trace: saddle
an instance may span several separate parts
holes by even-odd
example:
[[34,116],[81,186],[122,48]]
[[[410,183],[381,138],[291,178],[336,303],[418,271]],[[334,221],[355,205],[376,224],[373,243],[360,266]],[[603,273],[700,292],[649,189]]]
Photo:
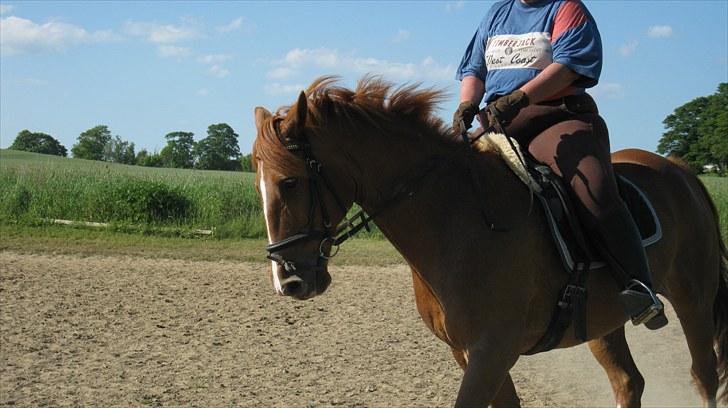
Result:
[[[563,180],[552,172],[550,168],[523,155],[516,141],[498,133],[488,133],[473,143],[477,151],[496,151],[508,166],[532,191],[545,215],[556,249],[569,278],[561,293],[547,331],[537,344],[524,354],[529,355],[553,349],[560,342],[569,326],[573,323],[576,335],[582,342],[587,340],[585,311],[587,294],[585,284],[588,273],[593,270],[603,268],[607,265],[597,254],[596,245],[585,232],[575,213],[573,203]],[[617,174],[617,182],[620,193],[639,229],[644,248],[659,241],[662,236],[661,225],[653,206],[644,192],[628,178]]]

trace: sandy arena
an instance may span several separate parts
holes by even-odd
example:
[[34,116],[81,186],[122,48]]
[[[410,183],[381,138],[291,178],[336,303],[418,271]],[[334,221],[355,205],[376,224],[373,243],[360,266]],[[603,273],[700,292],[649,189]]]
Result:
[[[372,407],[451,406],[455,399],[461,374],[448,349],[427,330],[416,312],[410,275],[406,267],[332,267],[333,283],[326,295],[301,303],[274,295],[263,264],[199,262],[121,257],[78,257],[0,252],[0,406],[150,406],[157,407],[260,406],[293,407],[321,406]],[[585,346],[522,358],[511,372],[524,406],[614,406],[608,379]],[[628,326],[628,339],[647,384],[643,402],[649,406],[700,406],[701,402],[691,385],[689,356],[678,320],[670,309],[670,326],[657,332]]]

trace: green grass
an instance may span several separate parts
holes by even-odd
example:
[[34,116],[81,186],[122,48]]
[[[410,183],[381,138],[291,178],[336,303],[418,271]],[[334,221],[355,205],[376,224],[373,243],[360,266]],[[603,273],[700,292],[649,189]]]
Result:
[[701,176],[700,178],[707,188],[715,204],[719,214],[721,231],[724,242],[728,243],[728,178],[724,177],[710,176]]
[[181,234],[194,229],[214,229],[217,238],[259,238],[265,236],[265,226],[261,213],[260,202],[254,187],[252,173],[174,169],[149,168],[7,150],[0,150],[0,220],[34,224],[43,218],[112,223],[117,228],[147,233],[170,232]]
[[[265,258],[266,241],[261,239],[182,239],[174,237],[152,236],[57,226],[30,226],[0,223],[0,251],[7,250],[22,253],[45,253],[84,256],[131,256],[143,258],[160,258],[202,261],[268,262]],[[341,249],[338,255],[331,261],[332,265],[351,265],[386,266],[403,263],[402,258],[387,240],[361,239],[349,240]]]

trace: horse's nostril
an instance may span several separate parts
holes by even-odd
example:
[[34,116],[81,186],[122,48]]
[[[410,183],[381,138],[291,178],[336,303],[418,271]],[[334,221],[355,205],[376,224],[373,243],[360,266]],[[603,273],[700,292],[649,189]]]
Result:
[[283,294],[287,296],[294,296],[301,295],[306,289],[306,285],[303,281],[296,280],[285,283],[282,288]]

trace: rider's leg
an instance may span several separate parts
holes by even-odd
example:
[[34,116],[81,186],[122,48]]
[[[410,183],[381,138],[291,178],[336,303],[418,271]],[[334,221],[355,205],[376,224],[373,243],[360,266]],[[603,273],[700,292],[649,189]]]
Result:
[[626,288],[621,295],[626,310],[635,324],[645,323],[650,328],[659,328],[666,324],[662,304],[653,292],[648,263],[637,227],[619,195],[611,164],[607,129],[602,119],[597,114],[578,114],[573,119],[560,122],[541,132],[530,143],[529,152],[538,160],[548,165],[572,187],[580,217],[587,228],[600,243],[605,257]]

